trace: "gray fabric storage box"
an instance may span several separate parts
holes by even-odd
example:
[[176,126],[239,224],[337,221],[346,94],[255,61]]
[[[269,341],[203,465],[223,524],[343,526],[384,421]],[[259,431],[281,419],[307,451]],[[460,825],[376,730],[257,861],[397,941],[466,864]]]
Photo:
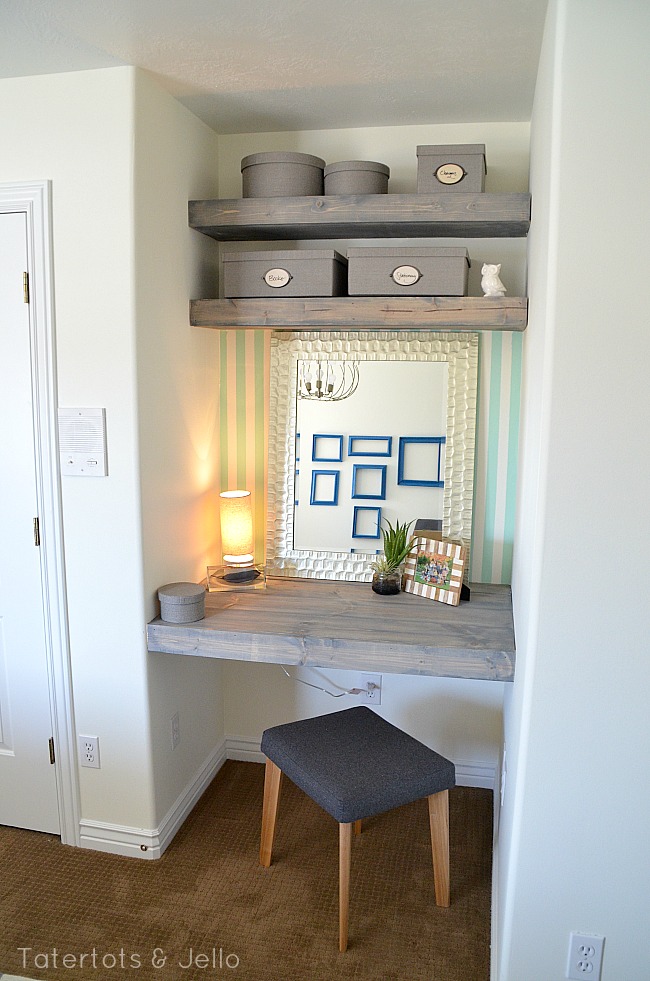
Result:
[[263,152],[246,156],[241,160],[242,183],[243,198],[258,197],[317,195],[323,195],[325,161],[313,155],[295,152]]
[[347,260],[335,250],[286,250],[280,251],[226,253],[222,256],[224,275],[224,297],[229,298],[258,297],[309,297],[346,295]]
[[467,294],[468,272],[470,261],[467,249],[460,247],[409,247],[405,248],[352,248],[348,250],[348,291],[350,295],[391,295],[462,296]]
[[418,167],[417,172],[417,193],[459,192],[483,192],[486,171],[485,144],[450,144],[417,146]]
[[185,623],[194,622],[204,618],[205,614],[205,588],[197,584],[185,582],[179,582],[163,586],[157,591],[161,606],[161,619],[167,622],[176,623]]
[[334,163],[326,166],[324,172],[324,194],[329,195],[366,194],[385,194],[388,190],[388,182],[390,171],[387,165],[373,161],[352,160]]

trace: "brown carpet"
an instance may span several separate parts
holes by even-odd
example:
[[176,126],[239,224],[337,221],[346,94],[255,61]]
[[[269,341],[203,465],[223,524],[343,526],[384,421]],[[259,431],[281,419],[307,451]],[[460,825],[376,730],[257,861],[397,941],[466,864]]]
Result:
[[[231,977],[240,981],[340,981],[350,978],[377,981],[485,981],[489,978],[492,794],[486,790],[458,787],[450,792],[451,863],[451,908],[435,907],[426,801],[419,801],[365,822],[362,835],[353,842],[349,950],[338,953],[338,827],[332,819],[286,779],[283,784],[272,866],[267,870],[257,865],[264,766],[260,764],[227,761],[162,858],[152,862],[66,847],[48,835],[0,827],[0,971],[56,981],[78,978],[110,981],[124,977],[170,981]],[[23,957],[18,948],[32,948]]]

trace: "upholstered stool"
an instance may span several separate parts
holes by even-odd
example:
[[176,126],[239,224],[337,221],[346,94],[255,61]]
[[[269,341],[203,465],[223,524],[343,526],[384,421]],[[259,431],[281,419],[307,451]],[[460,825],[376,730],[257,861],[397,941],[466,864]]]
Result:
[[383,719],[367,707],[360,706],[322,716],[269,728],[263,733],[261,748],[267,758],[266,763],[260,855],[261,865],[270,866],[281,778],[282,772],[339,822],[339,950],[347,950],[350,864],[352,829],[359,834],[362,820],[423,797],[428,798],[436,904],[449,907],[449,865],[448,790],[455,785],[455,768],[453,763]]

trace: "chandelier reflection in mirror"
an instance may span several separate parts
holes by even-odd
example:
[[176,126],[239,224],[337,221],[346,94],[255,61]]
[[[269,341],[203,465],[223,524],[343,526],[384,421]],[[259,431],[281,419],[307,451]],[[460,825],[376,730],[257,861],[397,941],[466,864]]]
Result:
[[359,363],[355,361],[334,361],[322,360],[306,361],[300,360],[298,364],[298,379],[297,390],[298,398],[326,401],[338,401],[348,398],[356,391],[359,381]]

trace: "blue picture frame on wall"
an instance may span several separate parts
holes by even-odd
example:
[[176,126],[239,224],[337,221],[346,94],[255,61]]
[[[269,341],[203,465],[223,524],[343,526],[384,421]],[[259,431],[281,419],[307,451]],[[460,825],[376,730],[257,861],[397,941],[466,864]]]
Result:
[[[353,464],[352,489],[351,495],[352,499],[370,499],[385,500],[386,496],[386,476],[387,468],[385,464],[374,465],[372,464]],[[363,477],[368,476],[367,471],[374,471],[378,476],[377,493],[364,493],[363,489],[360,485]]]
[[[382,507],[360,506],[354,506],[352,533],[352,538],[379,539],[380,535],[382,510]],[[361,529],[360,525],[364,519],[368,517],[364,512],[374,512],[375,516],[375,520],[374,527],[371,527],[370,533]]]
[[[392,436],[352,435],[348,437],[348,456],[367,456],[390,457],[392,454]],[[380,444],[376,448],[373,446],[372,450],[359,448],[362,443],[372,443],[383,444],[383,448]],[[354,447],[357,443],[357,448]]]
[[[342,462],[343,458],[343,435],[335,434],[313,434],[312,445],[312,462]],[[338,449],[330,450],[335,455],[319,455],[322,453],[327,453],[329,449],[323,446],[319,449],[319,441],[333,441],[338,445]]]
[[[319,506],[336,506],[338,503],[339,485],[340,471],[326,470],[314,470],[312,473],[310,497],[310,505]],[[333,481],[329,481],[330,487],[330,491],[329,495],[318,497],[319,491],[318,486],[319,478],[334,477]],[[320,481],[321,485],[324,482]]]
[[[444,487],[444,480],[441,476],[441,468],[442,448],[446,441],[446,436],[433,436],[429,437],[399,437],[398,458],[398,470],[397,481],[398,485],[409,486]],[[410,477],[405,473],[405,456],[407,447],[413,444],[430,444],[438,446],[437,461],[434,465],[434,470],[429,479]]]

